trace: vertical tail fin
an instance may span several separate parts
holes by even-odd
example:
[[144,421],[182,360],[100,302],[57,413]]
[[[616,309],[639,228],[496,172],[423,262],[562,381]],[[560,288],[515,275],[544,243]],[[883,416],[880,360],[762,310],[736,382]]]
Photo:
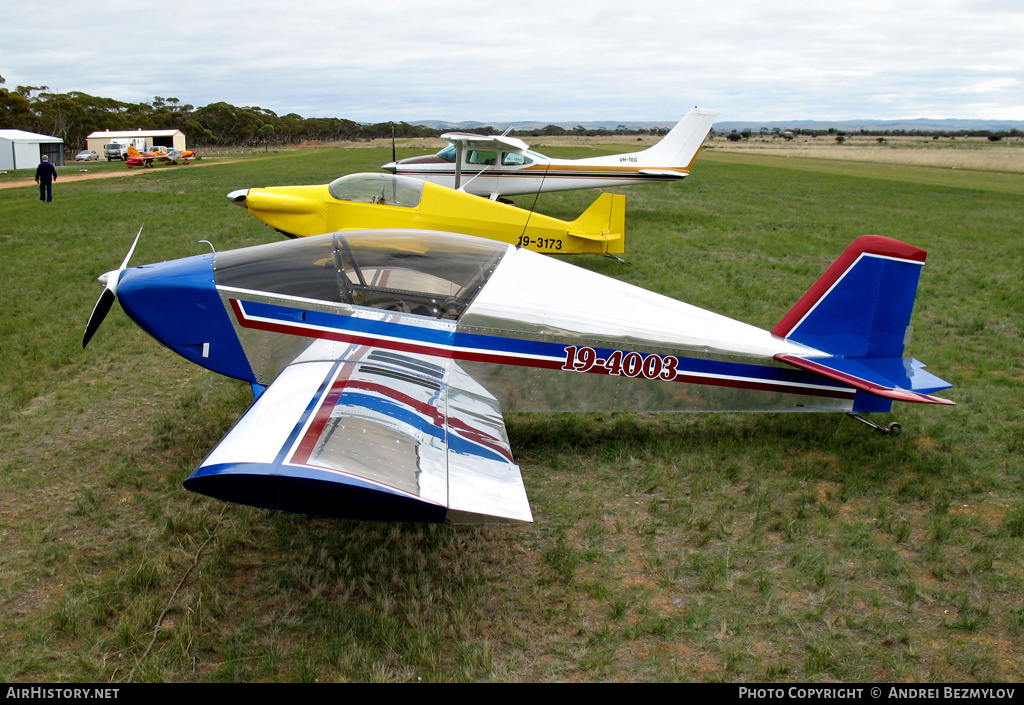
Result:
[[816,349],[831,356],[777,355],[780,360],[846,383],[871,396],[858,393],[854,411],[887,411],[892,399],[933,403],[952,403],[928,394],[952,386],[924,370],[919,361],[901,358],[911,329],[909,325],[921,269],[927,256],[924,250],[893,239],[877,236],[863,236],[854,241],[847,249],[772,330],[774,334]]
[[638,160],[646,166],[683,167],[690,167],[719,113],[711,110],[694,108],[661,140],[651,147],[637,154]]
[[608,241],[607,253],[619,254],[624,252],[625,219],[625,196],[618,194],[603,193],[578,218],[570,223],[571,229],[567,232],[571,235],[588,239]]
[[839,357],[858,358],[889,358],[902,356],[905,336],[915,299],[920,272],[926,258],[924,250],[893,239],[877,236],[864,236],[856,239],[771,331],[776,334]]

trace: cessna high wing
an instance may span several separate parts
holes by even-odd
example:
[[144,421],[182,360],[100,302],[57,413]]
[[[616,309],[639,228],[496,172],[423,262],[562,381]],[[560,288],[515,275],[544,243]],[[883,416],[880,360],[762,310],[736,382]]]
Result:
[[181,160],[186,164],[190,164],[189,158],[196,156],[194,151],[186,151],[164,147],[155,147],[151,150],[141,154],[135,147],[130,145],[128,149],[128,157],[125,165],[130,168],[141,166],[150,168],[156,162],[162,162],[175,165]]
[[925,251],[895,240],[874,236],[858,238],[770,332],[512,245],[465,235],[413,230],[377,230],[328,234],[128,268],[138,237],[120,267],[100,278],[106,285],[85,330],[85,347],[116,299],[138,325],[174,352],[213,371],[249,382],[256,401],[186,481],[187,488],[219,499],[278,510],[352,519],[465,523],[530,523],[532,515],[519,467],[514,462],[501,413],[507,411],[818,411],[860,414],[889,411],[893,401],[953,404],[931,394],[951,386],[902,355]]
[[524,141],[504,135],[486,136],[463,133],[445,133],[440,136],[451,143],[435,155],[412,157],[390,162],[382,167],[385,171],[413,177],[493,199],[542,192],[631,185],[641,183],[678,180],[686,178],[718,112],[693,108],[658,144],[639,152],[579,159],[554,159],[530,150]]

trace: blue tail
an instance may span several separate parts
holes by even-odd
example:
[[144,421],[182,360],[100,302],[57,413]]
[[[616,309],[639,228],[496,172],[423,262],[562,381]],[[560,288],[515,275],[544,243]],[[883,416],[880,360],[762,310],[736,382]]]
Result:
[[854,404],[855,412],[889,411],[893,400],[952,404],[953,402],[929,395],[952,385],[925,371],[919,361],[902,357],[911,329],[909,325],[921,270],[926,258],[925,251],[902,242],[879,236],[863,236],[854,241],[838,259],[771,331],[775,334],[818,350],[828,355],[779,355],[777,359],[840,381],[858,389]]

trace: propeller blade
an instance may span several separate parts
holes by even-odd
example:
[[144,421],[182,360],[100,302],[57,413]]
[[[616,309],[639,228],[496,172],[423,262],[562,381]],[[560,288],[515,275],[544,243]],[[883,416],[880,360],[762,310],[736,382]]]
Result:
[[103,275],[101,279],[105,286],[104,290],[96,303],[88,321],[83,338],[82,347],[85,348],[96,332],[108,313],[117,297],[117,289],[121,274],[127,267],[141,236],[144,224],[140,228],[126,256],[117,270]]
[[83,350],[85,348],[105,318],[116,298],[116,294],[109,288],[105,288],[95,305],[87,324],[83,338],[82,344]]
[[[131,247],[122,263],[118,270],[119,272],[127,268],[128,263],[136,247],[141,235],[144,225],[144,223],[140,228],[135,238]],[[115,284],[115,291],[116,289],[116,282]]]

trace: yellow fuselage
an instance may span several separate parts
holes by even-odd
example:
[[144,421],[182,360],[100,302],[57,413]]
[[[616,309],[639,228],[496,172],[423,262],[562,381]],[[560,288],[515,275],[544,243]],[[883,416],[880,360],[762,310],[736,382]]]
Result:
[[252,214],[274,228],[292,237],[306,237],[336,231],[388,228],[407,228],[456,232],[498,240],[548,254],[618,254],[624,252],[624,226],[625,196],[604,193],[575,221],[565,221],[425,182],[420,202],[412,207],[388,204],[385,197],[376,203],[342,200],[332,197],[327,185],[261,188],[250,188],[245,195],[244,205]]

